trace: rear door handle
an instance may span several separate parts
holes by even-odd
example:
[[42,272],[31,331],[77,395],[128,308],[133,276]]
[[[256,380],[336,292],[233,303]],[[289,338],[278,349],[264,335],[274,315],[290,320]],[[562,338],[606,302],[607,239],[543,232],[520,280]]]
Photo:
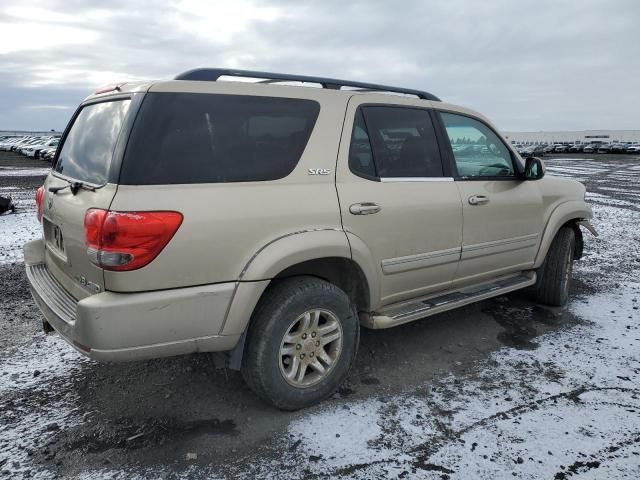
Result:
[[362,202],[360,203],[352,204],[349,208],[350,213],[354,215],[366,215],[378,213],[381,209],[380,205],[370,202]]
[[483,195],[473,195],[468,198],[468,202],[469,204],[474,206],[479,205],[484,205],[488,203],[489,203],[489,198]]

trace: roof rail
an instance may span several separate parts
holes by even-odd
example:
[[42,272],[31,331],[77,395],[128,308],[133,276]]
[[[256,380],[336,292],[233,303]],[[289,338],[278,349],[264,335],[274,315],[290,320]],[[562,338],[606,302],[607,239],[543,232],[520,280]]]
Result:
[[272,83],[280,81],[291,81],[315,83],[320,84],[323,88],[339,90],[343,87],[350,87],[357,88],[369,91],[401,93],[409,95],[413,95],[421,99],[435,101],[441,101],[438,97],[428,92],[417,90],[383,85],[359,82],[319,77],[243,70],[210,68],[199,68],[184,72],[176,76],[174,80],[209,81],[216,81],[223,76],[228,76],[265,79],[264,83]]

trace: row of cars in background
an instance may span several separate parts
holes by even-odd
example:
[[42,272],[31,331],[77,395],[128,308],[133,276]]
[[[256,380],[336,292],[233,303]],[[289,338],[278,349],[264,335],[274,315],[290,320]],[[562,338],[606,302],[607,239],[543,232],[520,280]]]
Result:
[[51,163],[53,160],[60,139],[60,135],[26,135],[24,136],[0,136],[0,151],[14,151],[29,157],[36,158],[40,158]]
[[592,143],[562,143],[529,145],[514,143],[516,150],[523,156],[543,156],[544,154],[561,153],[632,153],[630,154],[640,153],[640,142],[618,143],[609,143],[596,142]]

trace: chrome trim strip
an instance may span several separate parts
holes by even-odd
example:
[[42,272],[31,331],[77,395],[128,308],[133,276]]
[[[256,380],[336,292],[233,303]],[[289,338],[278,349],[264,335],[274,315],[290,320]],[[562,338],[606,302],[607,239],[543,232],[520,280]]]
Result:
[[383,273],[387,274],[392,273],[398,273],[414,269],[423,268],[449,263],[456,262],[460,259],[461,249],[459,247],[454,248],[406,256],[393,258],[382,260],[381,264]]
[[476,244],[469,245],[461,247],[463,253],[495,247],[517,243],[536,240],[538,239],[539,235],[538,233],[518,237],[514,237],[502,240],[493,241]]
[[411,262],[426,259],[434,258],[442,256],[449,255],[454,253],[457,254],[460,252],[460,248],[459,247],[437,251],[406,256],[393,258],[384,260],[382,262],[383,265],[393,265]]
[[453,177],[381,177],[380,181],[384,183],[410,182],[452,182],[454,181]]

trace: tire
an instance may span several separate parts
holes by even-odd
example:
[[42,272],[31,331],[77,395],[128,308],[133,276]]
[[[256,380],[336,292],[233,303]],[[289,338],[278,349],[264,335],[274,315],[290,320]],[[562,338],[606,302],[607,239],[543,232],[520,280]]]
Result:
[[566,304],[568,297],[570,287],[574,256],[575,241],[575,231],[570,227],[562,227],[558,232],[553,240],[546,257],[542,265],[537,271],[537,279],[536,283],[531,290],[532,295],[535,300],[541,303],[553,306],[562,306]]
[[[260,300],[252,317],[247,336],[241,372],[246,383],[264,401],[282,410],[296,410],[318,403],[337,391],[346,378],[355,358],[359,341],[359,324],[357,311],[347,295],[335,285],[314,277],[300,276],[280,281],[270,288]],[[303,378],[298,379],[303,361],[307,366],[303,373]],[[340,334],[342,339],[322,345]],[[326,372],[320,374],[319,367],[324,367]],[[285,351],[292,351],[293,355],[286,355]],[[312,359],[315,366],[308,364]]]

